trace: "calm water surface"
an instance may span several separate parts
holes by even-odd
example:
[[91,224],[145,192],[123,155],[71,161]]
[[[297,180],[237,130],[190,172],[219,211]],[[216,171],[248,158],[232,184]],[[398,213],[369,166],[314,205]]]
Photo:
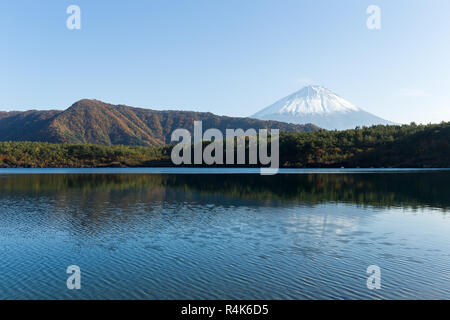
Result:
[[[232,175],[221,172],[205,175],[132,171],[45,170],[0,170],[0,299],[312,299],[424,299],[450,298],[450,171],[360,171],[306,171],[268,176],[238,172]],[[66,267],[75,264],[82,268],[82,289],[74,292],[66,288]],[[382,273],[382,289],[369,291],[366,286],[366,267],[378,264]]]

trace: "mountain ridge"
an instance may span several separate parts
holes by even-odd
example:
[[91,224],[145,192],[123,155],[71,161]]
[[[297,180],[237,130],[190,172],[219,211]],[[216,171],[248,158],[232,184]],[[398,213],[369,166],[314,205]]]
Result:
[[0,112],[0,141],[33,141],[57,143],[73,143],[107,145],[105,146],[118,145],[155,146],[170,144],[170,136],[175,129],[184,128],[193,131],[193,122],[197,120],[203,121],[203,129],[216,128],[224,132],[227,128],[234,129],[240,128],[246,130],[250,128],[259,129],[278,129],[289,132],[307,132],[321,130],[313,124],[297,125],[274,121],[266,121],[248,118],[220,116],[210,113],[187,111],[156,110],[109,104],[98,100],[83,99],[74,103],[66,110],[40,110]]

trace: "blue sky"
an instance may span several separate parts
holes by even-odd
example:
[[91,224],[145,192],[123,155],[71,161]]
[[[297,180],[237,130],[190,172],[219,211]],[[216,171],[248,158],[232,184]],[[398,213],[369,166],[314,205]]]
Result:
[[[222,115],[247,116],[310,83],[323,85],[360,107],[387,119],[401,123],[450,121],[450,1],[446,0],[269,0],[156,0],[104,1],[100,0],[44,1],[4,0],[0,5],[0,110],[64,109],[81,98],[93,98],[112,103],[159,109],[177,109],[213,112]],[[81,30],[67,30],[66,25],[66,7],[76,3],[81,9]],[[366,8],[373,4],[381,7],[381,30],[368,30]]]

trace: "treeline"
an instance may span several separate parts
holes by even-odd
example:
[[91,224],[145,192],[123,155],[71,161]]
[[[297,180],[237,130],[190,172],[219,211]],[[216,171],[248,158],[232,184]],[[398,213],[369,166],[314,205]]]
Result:
[[166,162],[168,158],[167,147],[154,148],[135,146],[125,146],[121,145],[115,146],[82,145],[66,144],[58,144],[35,142],[0,142],[0,167],[23,168],[58,168],[113,167],[131,167],[142,166],[150,161],[157,162],[164,158]]
[[280,138],[280,152],[281,166],[288,167],[337,167],[341,166],[348,167],[450,167],[450,122],[438,124],[418,125],[414,123],[400,126],[390,125],[386,126],[382,125],[369,127],[357,128],[353,130],[337,131],[322,131],[305,134],[301,133],[284,133]]
[[[280,167],[362,167],[450,167],[450,123],[419,125],[413,123],[409,125],[395,126],[374,126],[342,131],[295,132],[282,132],[280,136]],[[55,144],[35,142],[0,142],[0,167],[134,167],[157,166],[172,166],[170,158],[171,146],[159,147],[82,145],[66,144]]]

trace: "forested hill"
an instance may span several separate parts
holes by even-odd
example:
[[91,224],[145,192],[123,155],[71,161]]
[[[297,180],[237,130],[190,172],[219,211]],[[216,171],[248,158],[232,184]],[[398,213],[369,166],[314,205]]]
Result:
[[450,122],[443,122],[439,124],[419,125],[414,124],[398,126],[394,125],[381,125],[341,131],[321,131],[304,134],[290,133],[283,134],[280,139],[280,156],[282,166],[289,167],[415,167],[450,167]]
[[182,128],[192,131],[194,120],[203,120],[203,129],[216,128],[224,132],[226,128],[235,129],[240,128],[246,130],[250,128],[259,129],[277,129],[288,132],[307,132],[320,130],[316,125],[296,125],[273,121],[265,121],[247,118],[219,116],[209,113],[205,113],[185,111],[161,111],[109,104],[96,100],[80,100],[64,111],[54,111],[0,112],[0,141],[34,141],[55,143],[92,144],[109,146],[114,145],[147,146],[159,146],[170,143],[170,136],[175,129]]
[[[306,133],[282,133],[280,137],[280,167],[319,168],[362,167],[360,168],[383,167],[405,168],[442,167],[450,168],[450,122],[438,124],[428,125],[379,126],[341,131],[322,131]],[[94,167],[113,166],[128,167],[151,166],[173,166],[170,160],[171,146],[159,147],[78,145],[66,144],[57,144],[30,142],[2,142],[0,146],[0,167]]]

